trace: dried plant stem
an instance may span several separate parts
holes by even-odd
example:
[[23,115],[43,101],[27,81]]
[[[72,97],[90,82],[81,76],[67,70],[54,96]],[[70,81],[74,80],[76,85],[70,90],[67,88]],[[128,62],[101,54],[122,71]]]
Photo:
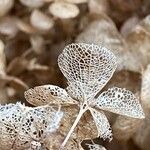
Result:
[[74,130],[78,123],[80,119],[84,113],[87,109],[87,107],[84,107],[84,104],[80,109],[79,113],[71,128],[66,137],[61,146],[60,150],[63,149],[63,148],[66,144]]

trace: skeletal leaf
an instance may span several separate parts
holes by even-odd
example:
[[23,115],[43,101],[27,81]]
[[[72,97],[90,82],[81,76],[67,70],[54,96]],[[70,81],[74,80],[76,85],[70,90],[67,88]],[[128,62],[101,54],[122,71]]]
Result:
[[127,141],[128,139],[132,137],[135,132],[138,131],[138,130],[142,123],[142,121],[138,119],[123,117],[125,116],[119,116],[115,122],[112,128],[113,129],[114,137],[119,140]]
[[50,106],[39,107],[35,108],[25,107],[25,106],[18,103],[16,104],[11,104],[3,106],[0,106],[0,140],[1,148],[5,150],[12,149],[21,150],[30,148],[33,149],[37,150],[39,147],[39,150],[44,148],[46,146],[44,142],[48,135],[56,131],[59,126],[60,119],[61,119],[63,114],[61,111],[57,111],[53,108]]
[[50,13],[56,17],[63,19],[73,18],[77,16],[79,13],[79,9],[76,5],[69,3],[71,4],[64,2],[56,2],[52,3],[49,7],[49,9]]
[[29,90],[25,92],[25,97],[28,102],[36,106],[38,106],[46,104],[66,104],[64,105],[69,104],[77,104],[77,102],[70,97],[65,90],[57,86],[51,85],[44,85],[42,86],[38,86],[33,89],[29,89]]
[[116,60],[113,54],[108,50],[106,48],[91,44],[77,43],[78,44],[73,44],[66,46],[62,53],[59,57],[58,60],[58,64],[65,77],[66,77],[71,84],[71,86],[73,86],[72,82],[76,84],[74,89],[78,87],[83,94],[84,91],[86,98],[88,98],[96,95],[98,91],[102,89],[112,76],[116,68]]
[[148,65],[146,70],[143,72],[142,76],[142,80],[141,95],[141,101],[142,103],[145,107],[146,108],[150,109],[150,91],[149,93],[150,85],[150,65]]
[[102,93],[100,95],[96,100],[95,104],[96,104],[95,106],[103,110],[105,110],[116,113],[118,114],[127,116],[135,118],[144,118],[144,114],[142,108],[140,104],[132,92],[125,89],[117,88],[118,87],[113,87]]
[[96,110],[92,108],[91,107],[90,111],[92,115],[96,125],[98,132],[98,136],[102,137],[104,140],[107,139],[113,140],[112,139],[112,133],[109,122],[108,121],[104,113]]
[[32,25],[33,26],[39,30],[44,30],[45,31],[49,30],[53,27],[54,23],[52,19],[45,14],[43,13],[39,10],[34,10],[31,15],[30,20],[30,21]]

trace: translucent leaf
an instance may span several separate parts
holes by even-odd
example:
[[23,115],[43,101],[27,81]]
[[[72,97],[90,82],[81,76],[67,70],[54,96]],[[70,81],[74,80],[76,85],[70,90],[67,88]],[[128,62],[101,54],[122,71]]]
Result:
[[85,144],[88,146],[89,150],[107,150],[102,146],[94,143],[92,144]]
[[60,68],[60,69],[69,82],[75,84],[78,89],[83,93],[86,98],[92,97],[101,89],[102,89],[112,76],[116,68],[116,59],[114,55],[108,49],[92,44],[78,43],[76,44],[71,44],[65,47],[63,51],[60,55],[58,59],[58,64]]
[[105,110],[122,115],[125,115],[130,117],[139,118],[144,118],[144,114],[141,106],[137,99],[132,92],[125,89],[120,88],[116,87],[113,87],[102,93],[100,95],[96,100],[96,106],[101,109]]
[[97,127],[98,132],[98,136],[99,136],[105,140],[106,139],[112,140],[112,133],[109,122],[108,121],[104,113],[96,110],[92,108],[90,108],[90,111],[92,115],[94,120]]
[[45,104],[66,104],[64,105],[71,104],[76,104],[77,102],[70,97],[65,90],[57,86],[51,85],[42,85],[44,86],[39,86],[35,87],[32,89],[27,90],[24,95],[25,95],[26,100],[30,103],[36,106],[44,105]]

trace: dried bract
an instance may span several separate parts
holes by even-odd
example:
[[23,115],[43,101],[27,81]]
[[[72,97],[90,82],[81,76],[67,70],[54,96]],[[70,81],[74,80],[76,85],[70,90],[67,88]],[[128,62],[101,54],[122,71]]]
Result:
[[149,109],[150,111],[150,91],[149,93],[150,87],[150,65],[148,65],[146,70],[143,72],[142,76],[142,80],[141,95],[141,101],[145,108]]
[[54,23],[52,19],[40,11],[38,10],[34,10],[31,15],[30,20],[31,23],[33,27],[37,28],[38,30],[42,30],[46,31],[51,29],[53,27]]
[[[105,115],[101,110],[105,110],[135,118],[144,118],[144,114],[142,108],[139,103],[135,96],[130,91],[123,89],[115,87],[103,92],[97,97],[96,96],[99,91],[105,86],[112,76],[116,68],[116,59],[112,52],[107,49],[103,47],[92,44],[79,43],[71,44],[65,47],[63,51],[59,56],[58,60],[58,64],[62,72],[67,79],[69,84],[69,88],[67,88],[67,92],[64,90],[52,85],[44,88],[47,90],[39,95],[36,94],[32,95],[36,90],[32,89],[25,93],[27,100],[32,103],[38,100],[35,104],[41,104],[45,102],[49,103],[47,98],[53,96],[53,103],[68,104],[69,100],[73,105],[76,100],[80,109],[78,114],[61,147],[63,148],[66,144],[75,128],[80,120],[84,113],[89,110],[92,116],[98,131],[98,135],[104,139],[112,139],[112,135],[109,123]],[[46,92],[48,96],[43,98],[43,96]],[[73,94],[69,94],[73,92],[74,90]]]
[[0,17],[4,16],[13,6],[14,4],[14,0],[1,0],[0,3]]
[[40,7],[44,5],[44,1],[42,0],[20,0],[20,2],[24,5],[28,7],[35,8],[36,8]]
[[49,7],[49,9],[50,13],[56,17],[63,19],[73,18],[77,16],[79,13],[79,8],[75,5],[70,3],[62,2],[56,2],[52,3]]
[[63,114],[61,111],[57,111],[53,108],[49,106],[38,107],[34,108],[26,107],[25,106],[18,103],[16,104],[10,104],[2,106],[1,104],[0,109],[0,141],[1,149],[4,150],[11,150],[9,149],[16,150],[21,150],[25,149],[40,150],[46,148],[45,141],[49,134],[51,134],[57,130],[59,126],[59,123],[61,119]]

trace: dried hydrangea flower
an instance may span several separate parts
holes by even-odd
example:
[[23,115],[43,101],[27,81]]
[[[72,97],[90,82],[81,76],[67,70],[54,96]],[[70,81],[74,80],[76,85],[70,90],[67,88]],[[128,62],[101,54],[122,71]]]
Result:
[[101,89],[105,86],[112,76],[116,68],[116,59],[113,53],[107,49],[103,47],[92,44],[78,43],[74,43],[76,44],[71,44],[65,47],[62,53],[59,55],[58,62],[60,69],[68,81],[68,86],[66,90],[56,86],[52,85],[48,85],[39,87],[35,87],[35,89],[31,89],[25,92],[25,96],[28,101],[33,104],[37,100],[36,104],[42,104],[49,103],[54,104],[54,103],[63,105],[74,104],[78,103],[80,110],[78,115],[75,121],[65,139],[63,143],[62,142],[62,147],[64,147],[81,118],[84,113],[88,110],[90,111],[94,121],[97,127],[98,132],[98,136],[102,137],[104,139],[109,138],[111,141],[112,137],[111,129],[108,121],[105,115],[102,110],[104,110],[123,115],[136,118],[144,118],[144,114],[141,105],[133,94],[133,93],[127,90],[116,87],[111,88],[106,91],[102,92],[101,94],[97,95]]
[[58,129],[60,120],[61,120],[63,114],[60,110],[56,110],[50,106],[37,107],[33,108],[27,107],[19,103],[16,104],[0,105],[0,141],[1,149],[4,150],[11,150],[9,149],[16,150],[21,150],[25,149],[40,150],[46,146],[45,141],[48,136],[53,133]]

